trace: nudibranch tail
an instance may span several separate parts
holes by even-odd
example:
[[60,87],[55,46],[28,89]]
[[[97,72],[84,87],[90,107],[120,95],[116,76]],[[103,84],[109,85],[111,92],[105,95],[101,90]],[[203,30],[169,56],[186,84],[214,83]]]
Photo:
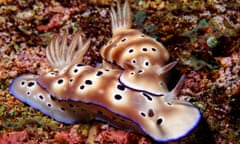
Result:
[[111,7],[111,11],[110,14],[112,22],[112,33],[116,33],[114,32],[121,28],[130,28],[132,24],[131,13],[130,7],[128,1],[126,0],[122,9],[121,10],[120,3],[121,2],[117,1],[117,13],[113,7]]
[[46,50],[46,55],[49,62],[52,66],[54,68],[59,71],[63,71],[65,70],[71,65],[78,62],[82,62],[84,54],[85,54],[88,49],[90,44],[90,40],[87,40],[84,44],[80,33],[77,33],[73,38],[73,39],[69,46],[67,44],[67,36],[65,33],[64,36],[57,36],[54,38],[52,40]]
[[58,101],[55,97],[51,95],[37,84],[36,79],[39,77],[36,75],[29,74],[27,75],[23,75],[18,77],[13,80],[10,86],[10,93],[13,95],[22,102],[23,102],[51,117],[60,122],[63,122],[69,124],[75,123],[80,121],[83,122],[88,122],[93,119],[93,116],[87,111],[83,111],[78,107],[84,108],[88,108],[90,107],[85,104],[83,104],[74,102],[62,101]]

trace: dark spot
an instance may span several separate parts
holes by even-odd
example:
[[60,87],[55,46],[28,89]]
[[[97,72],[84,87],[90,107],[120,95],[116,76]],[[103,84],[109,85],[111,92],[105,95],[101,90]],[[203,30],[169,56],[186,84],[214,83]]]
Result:
[[72,77],[69,81],[69,82],[73,82],[73,78]]
[[97,113],[102,115],[104,113],[101,111],[97,111]]
[[28,91],[25,93],[29,96],[31,93],[32,92]]
[[113,97],[117,100],[121,100],[122,98],[122,96],[118,94],[117,94]]
[[135,52],[133,51],[135,50],[131,49],[127,51],[130,53]]
[[154,115],[154,113],[152,109],[149,109],[148,114],[149,117],[153,117]]
[[109,69],[105,69],[105,71],[109,71]]
[[152,101],[152,97],[145,93],[142,94],[150,101]]
[[61,110],[64,111],[65,111],[65,108],[61,107]]
[[70,107],[72,108],[73,106],[74,105],[70,103],[69,106]]
[[147,52],[147,48],[142,48],[142,51]]
[[163,119],[161,118],[159,118],[156,123],[158,124],[156,125],[160,125],[163,121]]
[[51,100],[55,101],[57,99],[52,95],[50,95]]
[[163,86],[164,86],[164,84],[161,80],[160,85]]
[[29,82],[28,85],[28,87],[30,87],[34,86],[35,83],[33,82]]
[[143,112],[141,112],[141,115],[144,117],[147,115]]
[[133,76],[133,75],[136,73],[132,72],[129,74]]
[[52,107],[52,105],[48,103],[47,105],[48,107]]
[[51,72],[50,75],[55,76],[55,72]]
[[125,120],[123,119],[120,120],[123,122],[125,122]]
[[121,40],[122,42],[126,41],[126,38],[124,38]]
[[112,44],[112,40],[111,41],[110,39],[109,44]]
[[112,117],[112,120],[116,120],[116,117]]
[[144,71],[142,70],[138,70],[138,73],[142,73]]
[[104,73],[102,71],[97,71],[96,76],[100,76]]
[[78,64],[75,66],[79,67],[83,66],[83,64]]
[[168,102],[167,101],[167,105],[171,106],[172,104]]
[[87,85],[92,85],[92,81],[90,80],[86,80],[85,83]]
[[74,71],[72,72],[77,73],[78,71],[78,69],[74,69]]
[[155,52],[157,50],[154,48],[152,48],[152,51]]
[[87,111],[85,109],[81,109],[81,111]]
[[132,63],[136,63],[136,62],[135,58],[133,61],[132,59]]
[[145,62],[145,66],[149,66],[149,62]]
[[139,37],[145,37],[145,35],[143,34]]
[[83,90],[85,86],[83,84],[82,86],[81,84],[80,89]]
[[61,84],[65,81],[63,79],[59,79],[57,82],[59,84]]
[[122,91],[126,90],[125,89],[125,87],[124,86],[119,84],[118,86],[117,84],[117,88]]
[[21,83],[22,86],[26,84],[25,83],[23,80]]
[[44,97],[41,95],[39,95],[39,97],[42,101]]

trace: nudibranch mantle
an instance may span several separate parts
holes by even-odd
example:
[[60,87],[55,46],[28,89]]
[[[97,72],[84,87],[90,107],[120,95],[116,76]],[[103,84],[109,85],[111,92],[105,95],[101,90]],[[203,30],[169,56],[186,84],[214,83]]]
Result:
[[[51,56],[52,66],[58,70],[39,76],[33,75],[23,75],[16,78],[12,81],[10,88],[10,93],[20,100],[61,122],[67,123],[86,122],[93,120],[93,119],[98,120],[105,121],[117,127],[123,128],[148,135],[157,141],[167,141],[181,138],[191,131],[198,123],[201,116],[199,110],[190,103],[188,102],[175,99],[177,93],[183,82],[181,79],[174,90],[170,92],[163,93],[162,96],[157,97],[147,93],[130,89],[119,82],[119,77],[122,73],[122,69],[109,69],[84,65],[75,62],[75,57],[82,59],[84,54],[80,53],[73,56],[70,60],[66,61],[64,53],[60,55],[56,54],[64,49],[66,45],[58,38],[53,38],[47,51]],[[72,44],[71,42],[70,48],[76,52],[83,51],[89,47],[79,41]],[[78,51],[75,48],[80,42],[81,44]],[[59,50],[54,47],[58,46]],[[56,44],[51,45],[52,42]]]

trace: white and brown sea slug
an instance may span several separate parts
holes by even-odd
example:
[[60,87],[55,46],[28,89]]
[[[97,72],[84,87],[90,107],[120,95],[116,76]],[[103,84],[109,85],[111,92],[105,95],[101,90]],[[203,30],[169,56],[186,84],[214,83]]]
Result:
[[[181,138],[190,132],[198,123],[201,116],[199,110],[190,103],[185,101],[177,100],[172,99],[170,102],[166,102],[165,98],[169,96],[164,94],[164,95],[157,97],[147,93],[130,89],[121,84],[118,79],[122,71],[119,69],[108,69],[97,67],[93,67],[81,64],[85,52],[89,46],[89,41],[83,44],[81,37],[78,33],[73,39],[69,47],[66,43],[66,36],[54,38],[47,49],[47,58],[50,63],[56,70],[39,76],[31,74],[23,75],[18,77],[13,80],[10,86],[10,93],[23,102],[37,109],[56,120],[62,122],[70,124],[78,122],[88,122],[92,120],[98,120],[106,122],[116,127],[123,128],[127,130],[147,135],[154,139],[156,141],[167,141]],[[172,97],[175,97],[182,84],[181,80],[177,85],[173,94]]]
[[106,45],[102,47],[101,52],[104,62],[116,65],[123,69],[119,79],[121,83],[130,88],[140,91],[146,92],[151,94],[160,96],[164,93],[168,91],[165,81],[166,73],[170,70],[175,66],[177,62],[175,61],[168,64],[167,63],[169,59],[169,54],[165,47],[161,43],[154,39],[144,34],[138,30],[131,28],[132,22],[131,17],[131,13],[129,5],[126,0],[124,5],[121,9],[119,2],[117,4],[117,12],[112,6],[110,14],[111,16],[112,33],[112,37]]

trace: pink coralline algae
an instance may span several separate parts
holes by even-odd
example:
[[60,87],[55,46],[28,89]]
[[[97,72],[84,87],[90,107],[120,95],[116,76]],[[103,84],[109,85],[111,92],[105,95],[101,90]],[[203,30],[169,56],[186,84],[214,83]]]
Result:
[[55,13],[51,18],[48,24],[44,25],[41,25],[37,26],[37,30],[46,32],[47,31],[48,31],[54,28],[59,27],[69,20],[72,14],[75,13],[81,13],[84,9],[87,6],[83,5],[77,6],[70,8],[65,8],[59,5],[59,6],[54,7],[50,7],[46,10],[46,14],[53,13]]
[[216,79],[216,83],[217,87],[223,88],[223,86],[226,90],[225,92],[227,96],[231,97],[231,96],[236,94],[239,93],[240,87],[240,57],[239,53],[233,53],[231,56],[227,57],[220,57],[216,58],[220,63],[222,66],[216,73],[217,76],[218,74],[218,78]]
[[121,144],[129,144],[133,143],[138,144],[151,144],[151,142],[145,138],[144,137],[140,137],[132,133],[123,131],[122,130],[118,130],[114,128],[110,127],[109,127],[104,130],[103,130],[98,134],[96,138],[96,142],[102,144],[108,143]]
[[185,81],[184,87],[181,91],[182,94],[185,95],[196,96],[198,97],[202,95],[205,91],[208,84],[211,83],[211,80],[208,79],[206,75],[202,75],[198,73],[195,71],[191,71],[188,75],[187,73],[187,77]]
[[[14,77],[19,74],[28,72],[41,74],[46,72],[46,71],[50,69],[50,67],[46,60],[44,51],[41,47],[37,47],[34,49],[28,49],[28,51],[18,51],[16,55],[9,55],[11,56],[3,55],[0,59],[1,60],[6,61],[6,63],[2,63],[0,64],[1,68],[0,75],[1,75],[0,80],[2,80],[6,78],[7,77]],[[17,67],[20,69],[16,69],[12,68],[10,72],[9,69],[12,67]]]
[[80,127],[81,128],[79,125],[75,125],[69,130],[71,131],[63,131],[59,132],[55,135],[54,140],[56,142],[63,143],[63,142],[71,144],[77,144],[84,143],[86,141],[87,135],[84,133],[80,131]]
[[14,132],[1,134],[0,132],[0,143],[3,144],[12,144],[21,143],[29,137],[28,133],[25,131],[21,131],[17,132]]

